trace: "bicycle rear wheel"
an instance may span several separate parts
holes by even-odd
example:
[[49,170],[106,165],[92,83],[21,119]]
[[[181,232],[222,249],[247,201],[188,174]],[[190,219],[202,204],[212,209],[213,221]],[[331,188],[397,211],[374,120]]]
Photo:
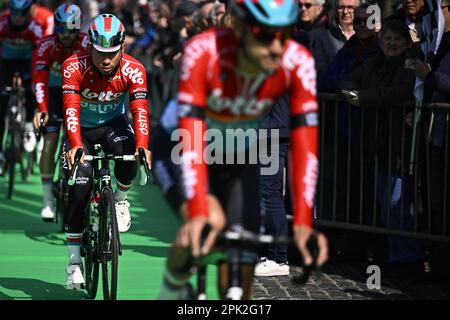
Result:
[[100,221],[99,222],[100,228],[99,230],[101,251],[102,275],[102,283],[104,299],[107,300],[116,300],[117,296],[118,265],[119,247],[119,236],[115,208],[115,204],[113,194],[111,187],[105,187],[102,192],[101,202],[99,206]]

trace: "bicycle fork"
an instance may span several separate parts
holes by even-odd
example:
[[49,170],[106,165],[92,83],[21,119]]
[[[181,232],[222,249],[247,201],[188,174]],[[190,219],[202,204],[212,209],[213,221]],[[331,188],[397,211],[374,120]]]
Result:
[[229,287],[226,296],[227,300],[241,300],[243,295],[243,290],[241,286],[240,260],[240,250],[232,247],[229,251]]

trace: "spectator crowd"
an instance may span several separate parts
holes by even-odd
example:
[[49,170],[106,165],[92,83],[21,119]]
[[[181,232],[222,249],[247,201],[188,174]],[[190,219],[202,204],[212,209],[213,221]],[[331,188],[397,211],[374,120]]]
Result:
[[[425,82],[423,103],[450,103],[450,0],[442,0],[441,8],[445,23],[443,36],[437,53],[427,62],[419,46],[423,42],[422,21],[426,0],[369,1],[357,0],[298,0],[300,15],[292,37],[311,50],[315,59],[318,92],[335,94],[321,105],[321,173],[317,200],[318,204],[317,218],[329,221],[354,223],[405,231],[422,231],[441,236],[449,236],[450,189],[448,112],[444,108],[436,109],[423,108],[417,134],[414,138],[414,89],[417,78]],[[185,42],[195,34],[212,27],[227,27],[230,18],[226,0],[73,0],[83,11],[82,31],[86,32],[92,19],[101,13],[112,12],[124,23],[126,30],[126,51],[144,64],[148,72],[152,126],[157,125],[166,106],[176,97],[181,53]],[[397,276],[424,275],[425,265],[429,267],[434,275],[450,279],[450,248],[442,242],[430,243],[392,232],[382,237],[329,228],[331,258],[374,260],[380,259],[386,262],[386,270]],[[287,96],[280,100],[266,117],[263,124],[263,128],[280,130],[279,153],[280,169],[274,177],[263,177],[261,183],[262,207],[265,212],[266,232],[278,235],[288,235],[289,193],[283,192],[285,181],[283,172],[287,167],[290,122]],[[269,275],[270,263],[281,269],[288,261],[288,247],[278,246],[265,251],[255,275]],[[43,1],[34,6],[52,11],[64,1]],[[417,151],[414,155],[414,170],[410,173],[411,149]],[[2,4],[5,11],[7,7],[5,0]]]

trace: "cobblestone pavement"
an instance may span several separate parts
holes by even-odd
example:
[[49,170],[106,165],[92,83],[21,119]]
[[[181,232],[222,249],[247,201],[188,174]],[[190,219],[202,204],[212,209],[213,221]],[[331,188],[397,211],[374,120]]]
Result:
[[381,289],[368,289],[366,283],[367,279],[370,275],[366,273],[366,267],[362,264],[336,262],[327,264],[324,268],[319,282],[313,278],[308,280],[307,284],[301,287],[292,283],[292,273],[301,271],[300,267],[291,266],[291,275],[287,276],[269,277],[257,277],[254,286],[254,300],[275,299],[296,299],[319,300],[397,300],[424,299],[450,299],[450,284],[428,283],[424,282],[393,279],[384,279],[381,273]]

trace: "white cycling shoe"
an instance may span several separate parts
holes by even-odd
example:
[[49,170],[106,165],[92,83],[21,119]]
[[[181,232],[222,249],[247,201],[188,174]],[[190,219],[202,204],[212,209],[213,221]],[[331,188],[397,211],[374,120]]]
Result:
[[82,290],[84,286],[85,281],[83,275],[84,272],[82,263],[78,264],[69,264],[69,265],[66,270],[67,278],[67,288],[69,289]]
[[44,221],[47,221],[52,220],[55,218],[56,206],[54,200],[53,202],[45,204],[41,211],[41,216]]
[[129,211],[130,203],[126,200],[122,200],[124,201],[119,201],[115,203],[115,206],[117,221],[119,232],[124,232],[128,231],[131,225],[131,217]]

